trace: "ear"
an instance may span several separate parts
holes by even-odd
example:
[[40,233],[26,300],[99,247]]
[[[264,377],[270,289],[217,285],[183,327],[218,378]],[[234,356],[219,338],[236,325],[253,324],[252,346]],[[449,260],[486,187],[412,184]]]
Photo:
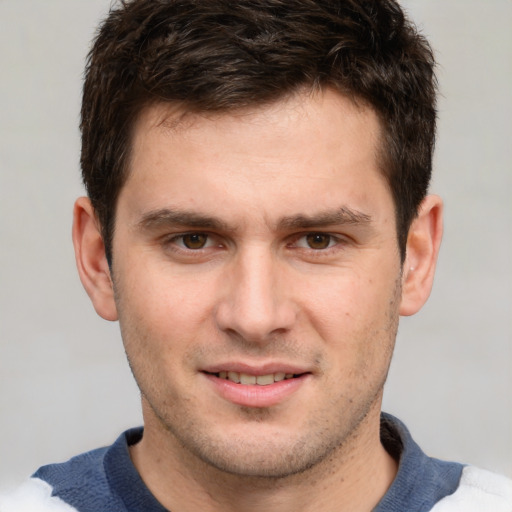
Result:
[[420,207],[418,215],[412,223],[408,235],[405,261],[403,266],[402,285],[402,293],[400,309],[400,314],[404,316],[412,315],[419,311],[429,297],[432,288],[437,258],[441,242],[443,229],[442,215],[443,209],[442,200],[437,196],[432,195],[425,198]]
[[85,197],[81,197],[75,201],[74,210],[72,235],[78,272],[82,283],[93,304],[96,311],[102,318],[112,321],[117,320],[117,312],[114,299],[113,285],[108,264],[105,253],[105,248],[98,221],[93,208],[89,199]]

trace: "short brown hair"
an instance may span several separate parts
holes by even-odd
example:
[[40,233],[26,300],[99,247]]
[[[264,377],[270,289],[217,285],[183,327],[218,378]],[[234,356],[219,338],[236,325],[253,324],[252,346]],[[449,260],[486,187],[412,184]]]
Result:
[[396,1],[388,0],[124,0],[111,11],[100,27],[87,61],[81,116],[82,145],[81,164],[84,183],[101,225],[107,256],[110,263],[117,197],[127,177],[133,124],[141,110],[153,102],[178,102],[191,111],[228,111],[275,101],[304,87],[321,88],[329,87],[371,106],[377,113],[383,126],[382,169],[387,179],[395,203],[398,245],[404,258],[408,230],[427,191],[431,174],[436,118],[436,82],[431,47],[406,18]]

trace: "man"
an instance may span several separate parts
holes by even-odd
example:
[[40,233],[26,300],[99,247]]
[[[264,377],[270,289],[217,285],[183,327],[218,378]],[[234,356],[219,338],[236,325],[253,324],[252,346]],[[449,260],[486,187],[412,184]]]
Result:
[[42,467],[18,494],[0,503],[5,509],[21,510],[18,500],[31,499],[44,510],[114,511],[262,510],[285,511],[512,510],[512,486],[506,479],[477,469],[426,458],[399,420],[381,413],[382,392],[393,349],[399,315],[412,315],[422,307],[430,292],[442,230],[442,203],[436,196],[427,196],[435,131],[435,82],[431,50],[393,1],[165,1],[135,0],[117,7],[103,23],[88,61],[82,111],[82,170],[89,197],[76,200],[73,235],[80,278],[100,317],[119,321],[129,362],[141,392],[145,428],[125,432],[113,446],[79,456],[64,464]]

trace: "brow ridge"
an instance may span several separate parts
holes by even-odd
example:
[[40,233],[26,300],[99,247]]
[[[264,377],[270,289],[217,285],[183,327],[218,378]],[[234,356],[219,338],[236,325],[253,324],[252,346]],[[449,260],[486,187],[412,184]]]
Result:
[[145,213],[137,225],[138,229],[147,230],[157,229],[161,227],[170,225],[177,226],[184,226],[196,228],[200,228],[220,230],[228,230],[230,226],[223,221],[213,216],[206,215],[191,211],[166,208],[156,210]]
[[335,210],[328,210],[312,215],[306,215],[302,214],[285,217],[278,222],[278,229],[305,229],[318,227],[319,228],[334,225],[366,225],[370,224],[372,220],[371,216],[362,212],[346,207],[342,207]]
[[[137,227],[142,230],[155,230],[167,226],[181,226],[195,228],[230,231],[236,231],[235,227],[216,217],[192,211],[168,208],[162,208],[145,213],[137,223]],[[309,215],[303,214],[285,216],[276,223],[276,230],[306,229],[340,225],[369,225],[372,220],[371,216],[362,212],[346,207],[342,207],[335,210],[328,210]]]

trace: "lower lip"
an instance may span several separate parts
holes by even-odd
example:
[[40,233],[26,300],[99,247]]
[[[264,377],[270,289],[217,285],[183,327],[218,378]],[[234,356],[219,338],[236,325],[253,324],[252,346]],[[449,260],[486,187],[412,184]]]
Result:
[[229,380],[220,378],[211,374],[203,373],[216,390],[224,399],[237,405],[247,407],[262,408],[271,407],[277,405],[296,392],[307,380],[310,374],[305,374],[291,379],[287,379],[267,385],[247,385],[239,384]]

